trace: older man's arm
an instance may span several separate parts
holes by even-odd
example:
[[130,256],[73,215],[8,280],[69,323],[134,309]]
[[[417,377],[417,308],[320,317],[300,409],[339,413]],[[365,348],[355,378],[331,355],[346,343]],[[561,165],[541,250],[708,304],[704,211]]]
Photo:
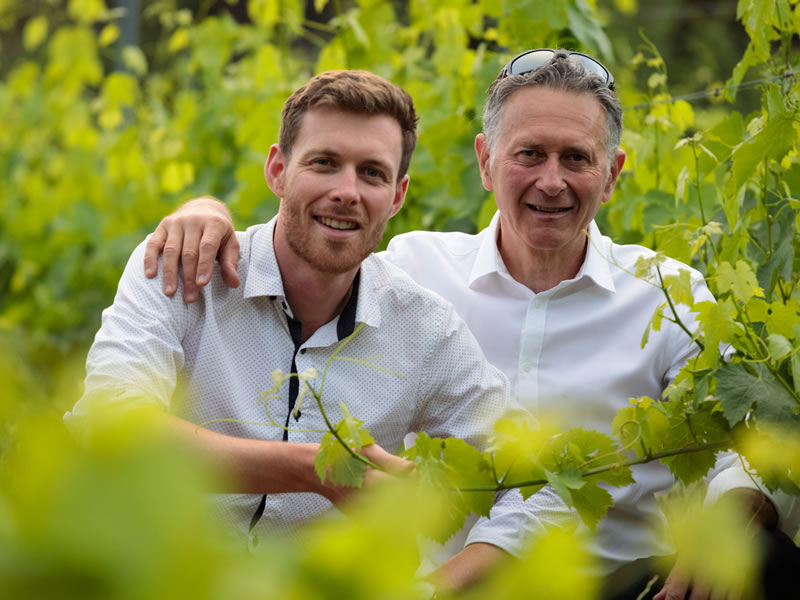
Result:
[[154,278],[158,273],[158,256],[163,253],[162,263],[163,291],[168,296],[174,295],[178,288],[179,266],[182,266],[184,298],[185,303],[191,303],[198,299],[198,289],[210,281],[215,261],[219,260],[223,280],[231,287],[239,287],[237,267],[239,255],[239,243],[235,234],[232,218],[224,203],[207,196],[195,199],[183,205],[174,213],[164,218],[150,237],[147,244],[144,259],[144,268],[147,278]]
[[[467,326],[451,307],[447,307],[438,343],[428,350],[428,358],[421,372],[422,403],[413,426],[418,431],[426,431],[432,436],[461,438],[481,449],[485,448],[495,421],[503,415],[532,420],[531,415],[510,397],[510,382],[497,368],[488,363]],[[545,487],[525,502],[517,489],[498,492],[489,519],[481,518],[471,531],[464,549],[441,565],[429,578],[440,588],[454,591],[463,590],[477,583],[500,563],[511,557],[521,557],[531,536],[543,533],[548,526],[574,522],[575,516],[550,487]]]

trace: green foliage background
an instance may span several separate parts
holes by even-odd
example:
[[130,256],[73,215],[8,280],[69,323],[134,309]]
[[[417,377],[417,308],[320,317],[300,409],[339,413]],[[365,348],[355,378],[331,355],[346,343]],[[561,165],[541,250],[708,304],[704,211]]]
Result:
[[[693,26],[692,15],[720,10],[715,3],[663,2],[657,21],[643,21],[635,0],[493,1],[259,0],[191,5],[173,0],[143,2],[140,46],[123,42],[123,11],[100,0],[0,0],[0,178],[0,382],[0,477],[0,590],[24,595],[65,578],[80,597],[151,597],[176,593],[176,578],[193,581],[192,596],[267,595],[257,574],[265,564],[222,552],[212,541],[194,543],[189,566],[171,561],[189,535],[204,530],[201,506],[186,512],[173,503],[132,525],[118,515],[148,504],[141,490],[189,490],[207,474],[195,474],[189,462],[158,464],[125,428],[116,441],[100,437],[82,455],[57,423],[80,392],[80,370],[103,308],[111,303],[117,280],[132,248],[174,207],[193,196],[210,193],[226,201],[240,227],[270,218],[278,206],[263,180],[262,163],[278,132],[278,116],[285,98],[314,72],[334,68],[367,68],[403,86],[412,94],[422,119],[407,205],[390,223],[386,237],[415,228],[474,231],[489,223],[495,203],[480,185],[472,147],[486,88],[509,56],[533,46],[583,49],[601,58],[615,74],[625,112],[628,163],[610,205],[597,216],[603,231],[619,241],[641,243],[693,265],[705,275],[720,304],[696,307],[704,351],[670,390],[670,404],[637,401],[623,417],[654,433],[642,442],[641,458],[675,447],[729,444],[741,432],[768,435],[756,425],[780,422],[790,433],[766,438],[766,444],[781,443],[783,462],[771,460],[758,439],[741,446],[777,487],[797,492],[800,455],[797,444],[800,373],[800,304],[798,300],[799,129],[795,47],[800,29],[800,8],[795,0],[739,0],[735,15]],[[271,569],[275,589],[292,589],[296,597],[407,597],[420,591],[410,585],[415,517],[384,533],[369,524],[380,515],[368,509],[357,533],[323,527],[310,542],[327,571],[296,548],[267,550],[270,560],[304,576],[290,582]],[[491,591],[492,597],[519,596],[534,574],[562,573],[566,588],[546,590],[546,597],[592,597],[594,585],[574,571],[584,560],[571,539],[554,537],[538,546]],[[677,476],[688,483],[703,474],[714,454],[708,450],[670,463]],[[356,582],[341,576],[371,555],[383,548],[389,562]],[[137,536],[146,529],[161,529],[163,555],[147,556]],[[687,302],[684,280],[662,282],[674,302]],[[74,528],[41,516],[66,509],[75,514]],[[707,88],[716,88],[715,101],[674,97]],[[122,556],[143,581],[137,588],[116,563]],[[118,497],[85,504],[109,482]],[[403,504],[385,497],[376,506],[401,515]],[[720,363],[720,343],[738,351],[731,364]],[[86,551],[73,560],[71,542],[87,535]],[[117,463],[130,466],[130,482],[113,479]],[[671,316],[666,302],[652,326]],[[735,87],[744,80],[763,79],[757,87]],[[83,528],[94,519],[104,524],[87,534]],[[622,445],[631,435],[615,425]],[[171,564],[172,572],[151,569],[159,563]],[[391,559],[404,565],[392,577]]]

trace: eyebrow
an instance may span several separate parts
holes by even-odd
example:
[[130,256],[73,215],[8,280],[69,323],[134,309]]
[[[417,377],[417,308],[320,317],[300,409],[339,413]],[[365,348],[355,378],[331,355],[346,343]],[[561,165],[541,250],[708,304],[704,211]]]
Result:
[[[313,156],[318,155],[329,156],[334,158],[338,158],[342,155],[337,151],[330,148],[322,147],[317,148],[311,148],[301,156],[301,160],[307,160]],[[361,163],[362,164],[377,167],[387,172],[391,176],[395,175],[394,171],[390,164],[382,160],[375,158],[369,158]]]
[[[562,150],[559,154],[571,154],[576,153],[588,156],[594,158],[595,154],[592,148],[588,146],[584,147],[573,145],[569,145]],[[547,145],[546,144],[536,143],[521,143],[519,147],[529,150],[540,150]]]

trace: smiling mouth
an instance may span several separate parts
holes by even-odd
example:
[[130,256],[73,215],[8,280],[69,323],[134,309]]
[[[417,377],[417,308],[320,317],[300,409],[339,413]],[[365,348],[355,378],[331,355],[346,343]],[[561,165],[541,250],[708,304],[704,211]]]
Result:
[[333,229],[342,230],[351,230],[358,229],[358,225],[356,223],[345,221],[324,217],[315,217],[315,220],[324,225]]
[[566,212],[571,210],[571,207],[551,207],[532,205],[527,205],[530,209],[536,212],[540,212],[545,213],[554,214]]

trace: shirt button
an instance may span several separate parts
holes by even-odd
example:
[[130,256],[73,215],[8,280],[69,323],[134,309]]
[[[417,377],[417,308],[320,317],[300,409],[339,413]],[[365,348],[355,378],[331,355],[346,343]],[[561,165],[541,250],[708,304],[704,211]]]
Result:
[[523,369],[526,373],[531,371],[532,367],[531,363],[529,362],[525,362],[523,365]]
[[307,349],[305,348],[301,348],[300,351],[300,353],[304,355],[305,354]]
[[535,308],[541,308],[545,303],[545,299],[538,297],[534,299],[534,303],[533,303]]

